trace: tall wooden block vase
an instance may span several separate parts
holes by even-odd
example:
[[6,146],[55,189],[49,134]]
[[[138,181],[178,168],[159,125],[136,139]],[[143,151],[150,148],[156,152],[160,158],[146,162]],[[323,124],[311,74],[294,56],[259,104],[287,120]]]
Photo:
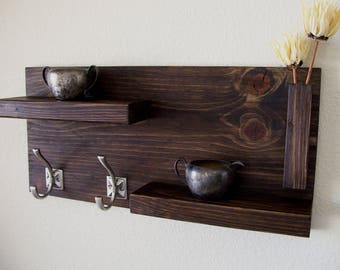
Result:
[[288,100],[286,130],[285,153],[284,172],[283,187],[286,188],[305,190],[307,185],[308,155],[310,128],[312,99],[312,89],[310,85],[296,84],[290,84],[288,90]]

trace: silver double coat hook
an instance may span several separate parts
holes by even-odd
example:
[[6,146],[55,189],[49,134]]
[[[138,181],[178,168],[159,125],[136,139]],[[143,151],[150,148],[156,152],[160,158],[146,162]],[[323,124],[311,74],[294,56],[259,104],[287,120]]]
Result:
[[103,201],[103,198],[98,196],[95,197],[95,201],[99,208],[103,210],[108,210],[113,204],[116,198],[116,197],[120,199],[126,199],[127,197],[127,179],[122,177],[116,177],[115,174],[104,156],[97,156],[97,157],[99,161],[109,174],[106,178],[107,184],[107,195],[110,199],[109,203],[106,206]]
[[30,186],[30,190],[35,198],[40,199],[42,199],[48,196],[53,189],[62,190],[63,190],[63,171],[59,169],[53,169],[49,162],[47,161],[45,157],[41,154],[40,149],[36,148],[35,148],[31,150],[37,158],[44,163],[45,167],[46,183],[47,191],[44,193],[39,193],[36,186]]
[[[103,198],[99,196],[95,197],[95,201],[99,208],[103,210],[109,209],[113,204],[116,198],[121,199],[127,199],[127,179],[122,177],[116,177],[112,169],[106,160],[104,156],[97,156],[99,161],[109,174],[106,178],[107,184],[107,197],[111,199],[108,204],[104,204]],[[36,148],[32,150],[33,154],[45,165],[46,185],[47,189],[45,193],[39,193],[36,186],[30,186],[30,190],[35,198],[40,199],[46,198],[50,194],[53,189],[60,190],[64,190],[63,177],[63,171],[60,169],[53,169],[52,167],[45,157],[41,154],[40,149]]]

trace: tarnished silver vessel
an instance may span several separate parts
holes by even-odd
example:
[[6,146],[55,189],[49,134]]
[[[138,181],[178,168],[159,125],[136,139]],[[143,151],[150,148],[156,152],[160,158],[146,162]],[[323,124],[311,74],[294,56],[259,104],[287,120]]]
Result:
[[241,161],[230,162],[221,160],[195,160],[189,163],[183,158],[180,158],[175,161],[174,166],[175,173],[180,177],[183,178],[179,173],[178,168],[178,163],[182,161],[185,165],[185,182],[189,188],[192,193],[196,196],[202,199],[222,199],[226,195],[235,179],[235,175],[237,170],[245,166]]
[[98,70],[96,66],[85,67],[45,67],[42,72],[42,76],[45,83],[52,92],[55,98],[59,100],[71,100],[80,97],[87,91],[92,88],[96,81],[98,76]]

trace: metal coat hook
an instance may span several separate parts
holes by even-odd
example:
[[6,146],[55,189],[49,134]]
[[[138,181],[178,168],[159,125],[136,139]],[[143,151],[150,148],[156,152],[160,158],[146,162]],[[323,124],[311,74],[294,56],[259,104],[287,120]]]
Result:
[[95,201],[99,208],[103,210],[108,210],[113,204],[115,200],[116,196],[120,199],[126,199],[127,197],[127,179],[122,177],[116,177],[112,169],[106,160],[107,159],[103,156],[97,156],[97,157],[99,161],[109,174],[106,178],[107,184],[107,195],[110,199],[109,204],[105,205],[102,197],[98,196],[95,197]]
[[30,190],[35,198],[40,199],[47,197],[52,190],[53,189],[63,190],[63,171],[59,169],[53,169],[49,162],[47,161],[45,157],[41,154],[40,149],[36,148],[31,150],[32,151],[36,157],[44,163],[45,167],[46,183],[47,191],[44,193],[39,193],[36,186],[30,186]]

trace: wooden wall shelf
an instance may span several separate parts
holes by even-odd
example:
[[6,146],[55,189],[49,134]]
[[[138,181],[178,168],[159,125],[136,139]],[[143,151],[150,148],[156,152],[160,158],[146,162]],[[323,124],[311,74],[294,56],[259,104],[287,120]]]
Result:
[[265,194],[253,194],[249,193],[241,194],[234,194],[228,199],[224,201],[203,201],[195,198],[185,186],[154,182],[146,185],[130,195],[130,209],[131,213],[153,216],[177,220],[193,222],[244,229],[287,234],[298,236],[309,237],[312,202],[309,200],[305,200],[282,198]]
[[[103,100],[55,101],[42,78],[42,67],[26,67],[26,97],[0,100],[0,117],[27,118],[29,174],[29,185],[44,193],[46,189],[44,164],[31,151],[39,148],[52,167],[63,171],[64,190],[53,189],[49,195],[91,202],[98,196],[108,202],[107,193],[106,173],[96,156],[105,156],[115,175],[127,179],[127,199],[115,200],[113,206],[128,207],[135,213],[215,225],[309,237],[316,161],[321,70],[314,69],[311,83],[312,95],[310,106],[310,132],[303,135],[303,140],[308,141],[305,147],[308,154],[299,168],[304,171],[303,189],[294,189],[289,185],[283,186],[285,169],[289,171],[286,156],[287,142],[294,141],[286,128],[290,126],[287,116],[289,100],[288,91],[291,73],[286,68],[269,67],[98,67],[99,71],[93,94]],[[200,159],[231,160],[240,160],[246,165],[237,175],[233,196],[219,202],[201,201],[192,196],[173,171],[174,160],[183,156],[189,161]],[[305,77],[308,70],[303,68],[299,70],[299,78]],[[296,183],[302,182],[294,176],[291,180]],[[148,102],[139,100],[151,100],[152,112]],[[136,125],[127,125],[144,119]]]
[[77,121],[88,122],[102,122],[116,124],[131,124],[146,119],[149,114],[149,103],[146,101],[123,101],[101,100],[67,101],[58,101],[54,98],[50,97],[16,97],[14,98],[0,99],[0,117],[49,120]]

